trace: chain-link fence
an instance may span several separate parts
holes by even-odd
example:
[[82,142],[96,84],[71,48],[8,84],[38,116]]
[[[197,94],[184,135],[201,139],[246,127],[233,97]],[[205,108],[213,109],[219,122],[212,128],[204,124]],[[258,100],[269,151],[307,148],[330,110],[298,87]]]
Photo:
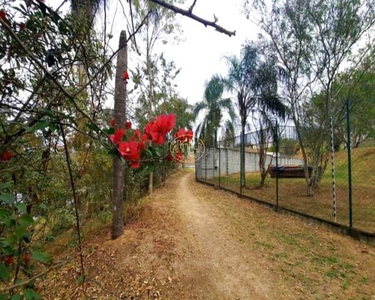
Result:
[[[319,161],[313,161],[311,151],[308,156],[306,165],[300,150],[292,155],[285,155],[281,149],[282,139],[276,138],[268,153],[262,155],[259,147],[245,148],[245,182],[241,186],[240,173],[241,167],[240,148],[226,148],[222,147],[214,148],[207,147],[201,159],[196,162],[196,179],[236,193],[242,196],[258,200],[271,205],[276,209],[281,208],[314,218],[375,235],[375,176],[372,168],[375,164],[375,142],[353,148],[345,142],[339,149],[330,149],[329,142],[326,143],[325,153],[320,153]],[[275,150],[280,148],[280,152]]]

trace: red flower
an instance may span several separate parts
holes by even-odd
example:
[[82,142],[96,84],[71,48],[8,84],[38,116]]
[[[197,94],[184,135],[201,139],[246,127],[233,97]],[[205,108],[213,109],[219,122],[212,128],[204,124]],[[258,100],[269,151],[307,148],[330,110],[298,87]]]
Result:
[[137,139],[141,138],[140,137],[140,132],[137,128],[134,132],[134,137]]
[[140,167],[140,162],[138,161],[132,161],[130,166],[132,167],[130,168],[136,169]]
[[177,138],[179,140],[183,140],[184,136],[185,136],[185,132],[186,132],[184,128],[180,128],[175,134],[175,138]]
[[177,152],[175,157],[177,161],[182,161],[184,155],[183,154],[181,150],[178,152]]
[[113,119],[111,119],[110,124],[113,128],[115,125],[115,120]]
[[14,157],[14,153],[11,151],[7,151],[5,152],[0,156],[0,160],[3,161],[8,161]]
[[128,121],[125,123],[125,128],[127,129],[131,129],[132,125],[132,123]]
[[112,142],[116,145],[119,145],[122,140],[123,137],[125,133],[125,129],[121,128],[118,128],[114,131],[116,132],[112,135],[110,135],[110,138]]
[[169,153],[165,158],[165,160],[169,162],[173,161],[174,157]]
[[124,142],[120,143],[119,148],[120,153],[122,157],[126,160],[131,161],[139,161],[140,157],[140,155],[138,151],[138,143],[134,141],[129,141],[131,142]]
[[14,264],[15,260],[15,257],[11,255],[9,256],[7,256],[4,261],[5,265],[10,265]]
[[142,134],[141,139],[144,143],[145,142],[148,140],[148,135],[146,134]]
[[20,28],[20,30],[24,30],[26,28],[26,24],[23,22],[22,22],[18,24]]
[[155,122],[151,121],[146,125],[145,132],[150,138],[153,142],[159,145],[163,144],[165,141],[165,135],[174,127],[176,122],[176,118],[174,114],[169,114],[171,115],[162,115],[158,116]]
[[140,166],[140,161],[139,163],[140,158],[139,147],[139,143],[138,143],[134,141],[129,141],[131,142],[123,142],[119,145],[119,149],[120,153],[124,159],[131,162],[130,166],[132,167],[130,168],[139,168]]
[[2,19],[9,27],[10,25],[10,23],[8,19],[7,18],[6,12],[2,9],[1,11],[0,9],[0,19]]
[[185,130],[184,128],[180,128],[176,133],[175,136],[177,139],[183,142],[190,142],[192,140],[193,136],[193,131],[191,130]]
[[123,80],[128,80],[129,79],[129,75],[127,71],[124,71],[122,77],[123,75]]
[[26,265],[28,265],[29,264],[31,259],[30,254],[26,254],[22,255],[22,258]]
[[190,141],[193,139],[194,134],[192,130],[187,130],[185,134],[185,135],[189,142]]
[[139,141],[138,144],[138,149],[141,151],[145,150],[145,148],[146,148],[144,143],[142,142],[144,141]]

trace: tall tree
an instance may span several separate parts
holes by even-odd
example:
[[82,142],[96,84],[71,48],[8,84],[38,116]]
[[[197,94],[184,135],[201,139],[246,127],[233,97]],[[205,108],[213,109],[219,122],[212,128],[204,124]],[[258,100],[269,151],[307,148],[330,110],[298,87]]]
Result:
[[204,112],[203,119],[198,126],[197,129],[198,134],[202,137],[207,145],[217,147],[217,133],[223,119],[224,112],[228,113],[231,120],[233,121],[235,117],[231,99],[222,97],[224,90],[224,83],[221,77],[214,74],[206,85],[204,92],[204,97],[202,101],[195,104],[193,111],[194,117],[196,121],[200,119],[201,116],[201,112]]
[[255,88],[256,72],[259,62],[257,49],[254,45],[248,44],[242,49],[241,58],[237,58],[236,56],[227,57],[229,67],[227,76],[224,81],[226,89],[235,94],[237,102],[236,102],[240,117],[241,130],[240,155],[240,182],[241,190],[245,185],[245,128],[250,110],[255,107],[257,100],[255,96]]
[[267,174],[266,159],[266,154],[270,141],[270,137],[275,136],[275,130],[278,130],[278,124],[285,120],[286,112],[287,111],[286,107],[281,100],[278,94],[278,82],[280,78],[279,71],[275,57],[271,55],[262,62],[261,61],[258,67],[254,84],[254,89],[256,100],[257,98],[256,104],[251,111],[253,122],[257,130],[259,143],[258,150],[259,158],[260,180],[260,186],[264,186],[265,179]]
[[[254,1],[254,8],[259,12],[260,16],[259,24],[265,34],[263,37],[277,56],[279,64],[283,67],[286,74],[284,92],[291,112],[291,116],[295,124],[300,146],[305,162],[305,174],[308,192],[311,196],[318,186],[323,174],[327,159],[327,151],[322,151],[324,144],[328,142],[335,126],[335,113],[332,109],[332,103],[335,96],[332,92],[332,84],[344,62],[349,63],[352,55],[358,47],[359,43],[366,33],[374,26],[375,16],[373,3],[369,0],[362,1],[344,0],[337,1],[333,0],[322,2],[318,0],[311,1],[303,0],[296,1],[274,1],[270,7],[264,1]],[[310,113],[304,113],[303,109],[311,107],[305,103],[313,97],[317,90],[324,90],[324,102],[326,117],[323,123],[319,124],[320,129],[315,131],[314,141],[308,141],[309,135],[302,136],[306,131],[303,116]],[[315,145],[313,151],[307,144],[315,143],[319,141],[320,145]],[[307,171],[309,162],[313,168],[311,174]],[[370,49],[368,44],[362,43],[363,48]],[[363,53],[369,51],[364,49]]]

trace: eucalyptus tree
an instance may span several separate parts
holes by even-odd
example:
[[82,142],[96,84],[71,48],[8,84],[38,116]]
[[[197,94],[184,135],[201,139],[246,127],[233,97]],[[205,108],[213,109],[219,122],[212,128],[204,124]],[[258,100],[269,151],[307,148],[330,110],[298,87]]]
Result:
[[234,120],[235,115],[231,99],[227,98],[223,98],[224,88],[224,82],[221,77],[217,75],[213,75],[206,85],[204,92],[204,96],[202,101],[195,104],[193,108],[194,119],[197,121],[202,118],[197,128],[198,134],[205,140],[206,144],[217,148],[217,133],[224,116],[224,112],[228,113],[231,120]]
[[[336,112],[332,106],[336,94],[332,88],[333,83],[343,65],[354,66],[360,63],[364,56],[371,48],[371,31],[374,26],[375,18],[375,8],[372,0],[357,1],[353,0],[329,0],[324,2],[317,0],[309,1],[305,0],[291,1],[275,1],[270,5],[262,1],[253,1],[253,7],[259,14],[258,22],[262,31],[262,36],[278,59],[278,64],[283,67],[287,77],[284,83],[284,91],[291,115],[296,127],[297,134],[305,163],[305,174],[308,192],[311,196],[320,183],[328,158],[328,151],[322,151],[326,143],[334,145],[332,137],[337,120]],[[322,92],[326,116],[322,124],[312,118],[310,123],[320,128],[313,137],[309,134],[304,136],[306,126],[304,118],[306,114],[312,115],[302,110],[312,108],[307,102],[314,98],[317,91]],[[320,145],[313,146],[315,150],[309,148],[309,144],[315,144],[318,140]],[[312,173],[308,173],[308,164],[312,165]],[[245,1],[245,7],[250,8],[249,1]],[[363,51],[358,51],[361,47]]]

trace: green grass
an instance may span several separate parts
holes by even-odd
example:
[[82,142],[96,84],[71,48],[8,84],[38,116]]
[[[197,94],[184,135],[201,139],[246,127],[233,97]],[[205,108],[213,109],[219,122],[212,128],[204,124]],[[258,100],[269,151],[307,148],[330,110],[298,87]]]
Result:
[[[353,149],[352,153],[353,225],[355,228],[375,233],[375,148],[360,148]],[[333,215],[333,204],[332,181],[331,162],[329,162],[319,187],[316,191],[313,197],[307,196],[307,190],[305,178],[279,178],[279,205],[283,207],[297,211],[316,217],[331,221],[335,221]],[[336,153],[335,159],[337,222],[344,225],[349,225],[349,207],[348,174],[347,151],[341,151]],[[260,180],[260,176],[258,172],[246,173],[246,186],[243,190],[243,194],[267,202],[275,204],[276,186],[276,179],[267,177],[263,187],[259,186]],[[221,186],[240,193],[239,178],[240,180],[239,172],[228,176],[222,175],[220,179],[220,186]],[[219,185],[219,177],[207,181]]]

